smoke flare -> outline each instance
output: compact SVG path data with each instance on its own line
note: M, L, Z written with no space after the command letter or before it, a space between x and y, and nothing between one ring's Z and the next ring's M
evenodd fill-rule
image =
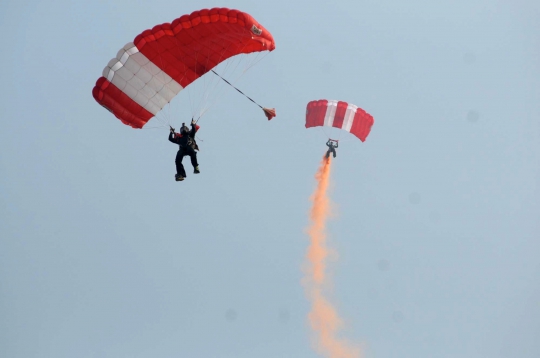
M330 214L330 202L327 192L328 192L331 162L330 158L323 157L316 175L317 186L311 198L313 203L310 213L311 222L307 230L310 240L310 244L307 252L308 268L304 279L307 295L311 302L311 310L308 316L311 327L316 336L316 349L326 357L335 358L360 358L360 350L344 340L336 336L343 324L334 307L324 294L324 288L329 285L329 278L326 272L326 259L330 253L327 244L326 223Z

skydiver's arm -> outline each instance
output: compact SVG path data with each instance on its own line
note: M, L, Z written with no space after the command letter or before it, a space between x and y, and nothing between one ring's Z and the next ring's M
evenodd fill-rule
M194 137L196 132L197 132L197 127L196 123L192 118L191 124L192 130L191 128L190 136L193 137Z
M326 144L328 146L330 146L331 141L329 139Z
M339 143L337 141L335 147L336 148L338 148Z
M168 140L173 143L176 144L177 144L175 140L177 138L174 138L174 132L171 131L169 134Z

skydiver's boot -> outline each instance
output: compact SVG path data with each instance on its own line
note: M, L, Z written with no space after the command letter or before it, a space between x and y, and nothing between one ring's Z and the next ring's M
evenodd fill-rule
M194 174L199 174L200 173L199 166L196 166L194 169Z
M185 178L179 174L176 174L175 176L175 180L178 181L183 181Z

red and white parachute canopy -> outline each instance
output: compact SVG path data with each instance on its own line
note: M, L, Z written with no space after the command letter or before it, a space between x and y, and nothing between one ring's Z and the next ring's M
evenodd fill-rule
M309 102L306 109L306 128L322 126L333 127L347 131L354 135L364 142L369 133L374 122L373 117L362 109L353 104L341 101L333 100L327 100L323 99Z
M275 43L271 34L250 15L241 11L224 8L202 9L180 17L169 23L158 25L141 33L131 42L124 46L105 68L102 75L97 81L92 93L96 101L111 112L125 124L135 128L141 128L170 102L180 91L224 61L236 55L275 50Z

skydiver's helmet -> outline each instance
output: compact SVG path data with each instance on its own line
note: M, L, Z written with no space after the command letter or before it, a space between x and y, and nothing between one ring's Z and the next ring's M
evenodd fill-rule
M180 133L183 135L187 135L189 132L190 131L188 127L184 125L184 126L181 127Z

